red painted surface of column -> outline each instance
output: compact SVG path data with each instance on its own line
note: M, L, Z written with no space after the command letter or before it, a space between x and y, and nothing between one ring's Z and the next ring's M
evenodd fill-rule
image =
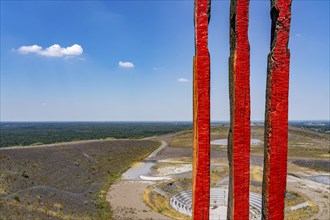
M193 202L192 206L193 215L193 219L198 220L209 220L210 190L210 59L208 49L208 36L209 4L209 0L195 0L195 51L196 51L194 59L194 107L193 105L194 113L194 141L193 146L194 150L193 173Z
M230 58L229 69L230 91L230 104L231 118L228 149L228 156L230 168L230 177L227 219L249 219L249 198L250 170L250 47L248 39L249 5L249 0L231 0L230 19Z
M263 200L262 215L263 219L284 219L284 202L286 186L287 166L288 129L288 98L290 54L288 48L291 13L291 0L272 0L271 3L272 30L271 35L271 51L268 57L267 90L266 95L266 107L265 130L265 152L264 165L263 188Z

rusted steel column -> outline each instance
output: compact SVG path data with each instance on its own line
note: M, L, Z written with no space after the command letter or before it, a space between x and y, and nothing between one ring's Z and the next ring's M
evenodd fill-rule
M249 0L231 0L230 15L230 47L229 70L230 110L230 128L228 140L228 156L230 172L229 183L229 191L227 215L227 219L249 219L249 192L250 174L249 170L250 164L250 81L250 48L248 38L249 4Z
M193 147L194 152L193 171L193 202L192 206L193 215L193 219L198 220L209 220L210 190L210 60L208 48L208 27L210 4L210 0L195 0L195 12L194 16L195 32L195 45L194 68L194 80L193 85L194 89L193 96L194 94L193 103L194 136Z
M271 7L272 28L271 33L271 51L268 57L267 88L266 95L265 134L265 150L263 182L263 189L262 196L263 200L262 215L263 219L284 219L284 202L286 186L287 166L288 129L288 98L289 76L289 69L290 53L288 48L291 14L291 0L271 0Z

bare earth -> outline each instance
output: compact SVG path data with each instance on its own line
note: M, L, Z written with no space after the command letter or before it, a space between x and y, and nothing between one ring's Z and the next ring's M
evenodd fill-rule
M165 220L169 218L158 213L149 208L143 201L142 198L144 192L147 186L154 184L154 182L142 181L119 181L110 188L107 195L106 199L110 204L112 208L113 213L112 215L113 219L124 220L130 219L134 220L141 219L160 219Z

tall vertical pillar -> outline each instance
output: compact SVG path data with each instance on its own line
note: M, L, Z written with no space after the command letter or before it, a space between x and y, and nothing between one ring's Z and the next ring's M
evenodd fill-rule
M286 186L287 166L288 129L288 98L289 76L289 69L290 53L288 49L289 35L291 15L291 0L271 0L271 17L272 21L271 40L271 51L268 57L267 84L266 99L265 128L265 151L263 179L262 206L262 215L263 219L284 219L284 202Z
M229 193L228 200L227 219L249 219L249 192L250 174L249 170L250 164L250 47L248 39L249 5L249 0L231 0L230 11L230 47L229 70L230 117L230 128L228 140L228 155L230 175L229 178Z
M194 63L193 102L193 119L194 133L193 148L194 152L193 171L193 202L192 207L193 215L193 219L200 220L209 220L210 192L210 60L208 48L208 28L210 4L210 0L195 0L194 25L195 23L195 50Z

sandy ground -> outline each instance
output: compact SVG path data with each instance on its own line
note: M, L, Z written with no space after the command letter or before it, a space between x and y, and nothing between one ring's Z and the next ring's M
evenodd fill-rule
M136 220L141 219L158 219L164 220L171 219L156 212L151 209L143 202L142 197L145 190L147 186L154 184L154 182L142 181L120 181L113 185L108 192L106 199L110 204L112 208L113 214L113 219L124 220L132 219Z

